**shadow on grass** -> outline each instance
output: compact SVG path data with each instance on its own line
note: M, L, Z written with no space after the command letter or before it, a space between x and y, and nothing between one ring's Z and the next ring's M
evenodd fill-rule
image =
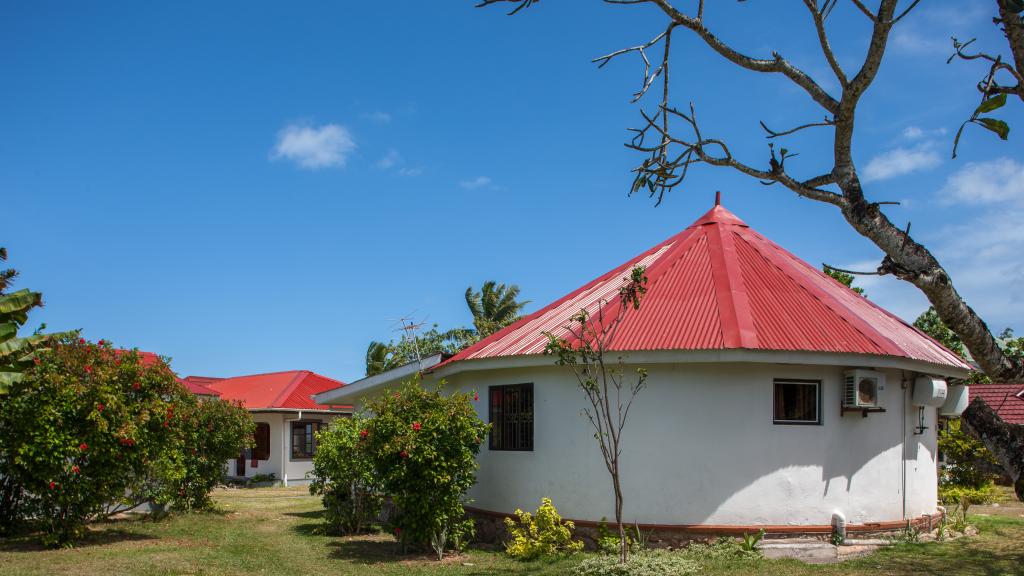
M287 512L283 514L286 516L296 517L299 518L320 519L324 517L324 509L315 510L302 512Z
M107 529L91 530L81 539L74 543L74 548L83 548L108 545L121 542L154 540L159 538L133 531L117 528L105 528ZM0 552L38 552L52 549L41 545L41 534L35 533L8 538L0 540Z

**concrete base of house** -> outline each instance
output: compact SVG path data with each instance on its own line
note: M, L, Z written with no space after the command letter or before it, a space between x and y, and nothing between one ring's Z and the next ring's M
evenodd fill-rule
M659 548L678 548L694 542L711 542L722 536L740 537L745 534L754 534L763 529L765 533L764 546L773 545L776 554L806 555L809 562L811 557L828 557L840 560L860 552L869 553L880 543L889 543L888 539L907 528L908 522L903 520L876 523L847 525L847 545L836 547L830 543L833 530L832 525L752 525L748 526L685 524L674 525L656 524L638 524L632 525L646 535L649 546ZM503 519L514 515L466 507L467 513L476 523L477 539L483 542L500 543L508 538ZM576 526L576 536L583 541L587 549L596 549L600 522L581 520L572 520ZM931 533L939 524L942 518L942 512L930 515L924 515L909 521L909 526L925 534Z

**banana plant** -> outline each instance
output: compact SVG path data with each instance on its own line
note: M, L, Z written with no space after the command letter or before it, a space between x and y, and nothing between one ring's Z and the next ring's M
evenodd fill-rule
M10 293L5 292L17 275L17 271L10 269L0 270L0 395L6 395L11 385L23 378L23 373L32 363L36 353L45 349L60 338L74 334L72 333L42 334L44 326L28 337L18 337L18 330L27 322L29 310L42 306L42 294L25 289ZM7 261L7 250L0 246L0 261Z
M10 386L22 378L24 370L30 366L36 352L44 349L63 334L43 334L38 332L26 337L18 337L18 330L28 320L28 311L42 305L41 293L24 289L8 294L0 295L0 394L6 394Z

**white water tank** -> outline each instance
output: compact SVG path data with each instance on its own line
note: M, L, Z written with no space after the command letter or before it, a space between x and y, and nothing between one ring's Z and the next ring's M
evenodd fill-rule
M914 383L912 398L913 405L918 406L928 406L937 407L941 406L946 402L947 396L947 385L945 380L929 376L919 376Z
M948 386L946 400L940 408L939 413L941 416L952 417L959 417L969 405L969 387L965 385Z

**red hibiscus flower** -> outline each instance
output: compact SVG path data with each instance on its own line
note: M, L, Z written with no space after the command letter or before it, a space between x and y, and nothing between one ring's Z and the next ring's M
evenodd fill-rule
M474 401L479 401L479 396L477 392L474 392L474 396L473 397Z
M367 437L369 433L368 430L364 429L360 431L359 434L361 438L365 438Z
M104 408L105 410L105 405L101 403L98 403L96 406L96 410L99 412L103 412Z
M420 422L413 422L412 425L412 429L416 431L419 431L421 428L422 427Z
M105 340L104 339L100 339L98 342L98 345L103 346L105 344Z
M85 451L88 449L88 445L85 443L81 443L79 447L80 451Z
M407 451L403 450L399 452L399 456L404 459L407 458L408 458L409 455Z
M79 340L79 344L85 344L86 342L87 341L83 338L80 338Z
M71 469L72 472L76 474L80 473L80 468L78 465L74 465Z
M140 390L141 386L139 382L136 382L132 384L132 389L136 391Z
M86 365L85 368L86 373L92 374L92 366L90 365Z
M52 491L53 490L55 489L57 485L54 481L50 481L49 483L49 487Z

